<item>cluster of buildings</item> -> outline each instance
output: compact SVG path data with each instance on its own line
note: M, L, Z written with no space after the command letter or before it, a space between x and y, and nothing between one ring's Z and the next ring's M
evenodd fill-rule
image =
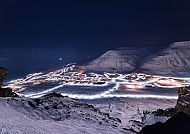
M156 76L139 73L126 74L110 73L105 73L107 72L100 74L94 73L88 72L90 73L86 73L85 70L73 64L70 64L58 70L50 72L44 73L38 73L30 74L23 78L15 80L13 80L7 83L6 87L12 88L14 91L19 92L31 87L33 87L37 85L42 85L45 83L52 83L60 85L70 85L91 86L105 86L111 84L109 83L114 83L118 85L117 87L123 87L127 89L135 89L139 88L143 89L144 88L148 85L162 87L179 87L188 85L189 83L186 81L174 78L164 77L160 76Z

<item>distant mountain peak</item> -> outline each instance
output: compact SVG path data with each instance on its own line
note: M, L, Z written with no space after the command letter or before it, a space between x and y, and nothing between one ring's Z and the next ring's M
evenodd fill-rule
M171 43L168 47L161 50L151 47L124 47L113 50L108 51L99 57L92 61L82 66L86 71L103 72L120 72L129 73L138 71L141 72L151 74L159 75L178 76L186 76L190 75L190 45L190 41L184 41L182 42L177 42Z

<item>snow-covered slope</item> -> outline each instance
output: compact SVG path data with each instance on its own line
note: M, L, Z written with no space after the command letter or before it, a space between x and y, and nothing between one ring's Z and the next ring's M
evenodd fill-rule
M171 44L166 48L158 50L151 48L127 48L115 50L108 51L101 56L81 67L88 71L105 72L125 72L123 73L139 72L151 74L155 75L176 76L182 77L190 75L190 41L186 41L182 42L175 42Z
M0 98L0 133L5 134L11 134L15 133L24 134L81 134L85 133L92 134L98 133L99 134L119 134L123 132L118 127L120 123L120 120L116 118L110 117L109 114L102 112L98 109L91 105L85 104L71 99L67 97L64 97L58 94L53 94L48 95L43 97L39 99L31 99L22 97L20 98Z
M53 93L37 99L33 99L22 97L12 97L0 98L0 133L13 134L17 133L20 134L134 134L135 130L137 132L145 125L142 121L143 113L144 110L153 111L159 108L165 108L169 107L174 106L176 101L172 100L148 99L140 99L124 98L118 99L118 98L107 100L97 100L91 101L83 100L83 102L71 99L72 98L64 97L55 93Z
M157 54L150 56L145 60L144 64L143 64L140 69L142 73L143 72L150 74L161 75L180 76L189 76L190 74L190 41L186 41L184 42L175 42L173 43L167 48Z
M116 72L114 71L121 72L131 72L135 70L139 65L141 60L148 54L151 48L135 48L127 47L129 48L125 48L114 50L112 50L108 51L101 56L94 60L90 62L83 66L81 67L88 71L104 72Z

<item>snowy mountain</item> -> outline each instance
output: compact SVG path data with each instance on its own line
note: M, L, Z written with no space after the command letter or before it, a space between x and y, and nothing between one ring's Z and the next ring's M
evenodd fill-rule
M152 55L147 58L143 64L140 69L141 71L150 74L161 75L180 76L189 76L190 74L190 41L186 41L184 42L175 42L169 45L169 47L165 49L154 55Z
M114 50L112 50L108 51L101 56L94 60L90 62L83 66L81 67L83 68L87 71L104 72L128 72L126 73L132 72L140 65L140 61L145 57L146 57L152 48L146 47L148 48L134 48L129 47L120 49Z
M87 71L104 72L125 72L123 73L140 72L155 75L175 76L179 76L181 77L190 75L190 41L185 41L183 42L175 42L169 45L167 48L154 50L157 48L146 48L148 47L142 48L126 48L108 51L101 56L90 62L85 65L81 66L83 68Z

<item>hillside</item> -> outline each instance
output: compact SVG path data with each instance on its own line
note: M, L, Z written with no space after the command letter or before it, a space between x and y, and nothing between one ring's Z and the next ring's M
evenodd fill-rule
M154 55L152 55L146 58L145 61L140 68L141 72L147 73L150 74L159 75L178 76L189 76L190 74L190 41L186 41L184 42L175 42L171 44L165 49Z
M87 71L104 72L125 72L129 73L134 71L140 64L140 63L143 59L145 57L151 52L152 48L146 47L148 48L136 48L129 47L125 48L113 50L108 51L99 57L94 60L90 62L85 65L81 66L83 68Z
M176 42L172 43L167 47L163 49L151 48L126 48L108 51L101 56L90 62L85 65L81 66L83 68L87 71L102 72L120 72L124 73L139 72L155 75L176 76L182 77L190 75L190 41L185 41L183 42Z
M75 100L73 100L67 97L64 97L56 93L52 93L43 97L39 99L33 99L21 97L21 98L17 97L13 98L5 97L7 98L0 98L1 119L0 122L0 133L7 133L11 134L16 133L30 134L28 133L43 134L53 134L51 133L60 134L71 134L87 133L92 134L97 133L101 134L105 133L114 134L120 134L122 130L118 128L121 122L119 119L111 117L106 113L102 112L98 109L91 105L85 104Z

